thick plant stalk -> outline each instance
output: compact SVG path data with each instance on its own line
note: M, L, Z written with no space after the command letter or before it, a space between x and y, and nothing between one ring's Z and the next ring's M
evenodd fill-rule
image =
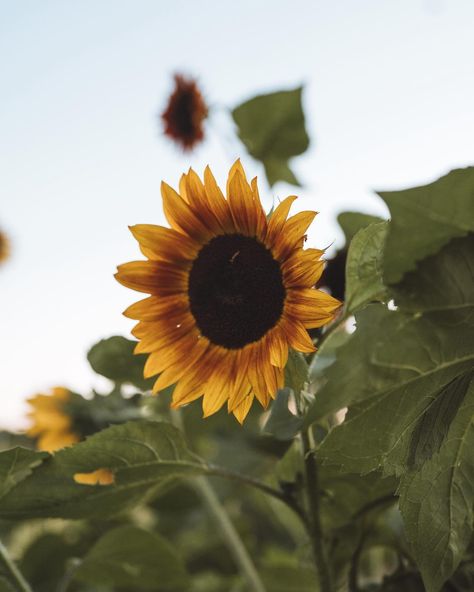
M252 560L239 535L211 485L206 477L199 477L193 480L193 484L209 510L218 524L229 549L233 556L247 582L248 589L254 592L266 592L263 584Z
M314 454L314 450L311 444L308 430L303 430L301 435L303 448L306 488L309 516L309 530L314 558L318 574L321 592L333 592L330 572L323 540L323 535L320 516L320 496L318 472L316 460Z
M16 586L14 589L19 592L32 592L32 589L10 557L7 550L0 541L0 576L2 571L9 577L9 581Z
M251 592L266 592L257 570L237 531L234 526L214 490L206 477L201 476L189 481L193 486L220 527L227 546L247 583ZM175 426L178 427L185 435L184 424L179 408L176 410L171 410L171 419Z

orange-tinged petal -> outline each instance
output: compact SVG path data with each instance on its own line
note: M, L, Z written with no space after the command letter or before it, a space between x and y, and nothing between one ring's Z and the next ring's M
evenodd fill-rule
M236 230L235 229L229 206L222 193L209 167L206 167L204 174L204 182L206 191L210 205L224 232L230 233Z
M251 408L253 402L254 396L253 394L249 394L235 407L234 407L232 411L234 415L241 425L243 423Z
M320 259L323 251L316 249L297 249L299 250L295 253L282 264L282 268L285 286L290 287L312 287L320 277L324 268L324 261Z
M280 235L275 241L275 243L272 249L273 254L276 259L285 259L295 248L303 246L305 238L305 233L314 219L317 213L313 211L302 211L288 219L284 225Z
M189 309L189 303L187 295L183 294L171 294L173 295L158 297L154 296L150 296L129 306L124 312L124 316L135 320L150 321L162 319L175 311L183 313Z
M167 295L186 291L188 283L188 269L165 261L135 261L119 265L115 276L117 280L123 285L138 291L158 295Z
M283 228L292 204L298 198L295 196L290 196L286 198L277 206L272 214L268 223L267 235L265 241L265 243L268 248L272 248L275 242L281 234Z
M294 349L301 352L310 353L317 351L308 333L301 322L296 319L286 316L281 321L281 327L284 332L290 346Z
M163 201L163 210L168 221L173 228L186 234L192 238L200 242L207 242L211 235L209 231L187 202L175 191L166 183L162 182L161 189Z
M228 201L236 229L243 234L247 236L255 236L257 228L257 218L253 195L252 191L243 173L238 167L229 179L228 194Z
M288 344L284 335L278 325L268 335L268 344L270 356L270 363L280 368L285 368L288 358Z
M140 244L143 252L144 247L147 255L150 259L170 261L192 260L196 257L201 245L190 238L175 230L156 225L146 224L139 224L130 227L131 232Z

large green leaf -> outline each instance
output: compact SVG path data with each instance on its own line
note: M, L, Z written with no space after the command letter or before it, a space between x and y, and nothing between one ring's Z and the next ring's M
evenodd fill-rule
M186 448L182 435L174 426L166 423L141 420L111 427L72 447L62 449L34 469L32 474L21 481L0 498L0 516L8 519L28 517L53 517L76 518L111 515L134 505L151 494L158 487L174 478L203 473L207 466ZM102 468L111 470L114 475L114 483L109 485L86 485L77 483L74 479L75 474L86 474Z
M383 249L388 227L388 222L379 222L368 226L357 232L349 247L346 266L346 312L351 313L369 302L382 299L386 292L382 277Z
M384 253L384 277L387 283L392 284L398 282L406 272L414 269L417 262L437 252L452 239L474 231L474 166L463 169L457 169L436 181L427 185L401 191L381 192L379 194L389 207L391 214L391 222Z
M453 573L461 561L471 539L474 516L473 508L474 494L474 458L472 454L474 447L474 383L471 372L471 382L463 402L459 409L439 450L416 471L411 471L403 476L400 489L401 499L400 505L405 524L407 535L418 565L422 573L427 592L438 592L443 584Z
M135 355L134 350L136 342L121 336L113 336L109 338L101 340L90 349L87 355L88 360L94 371L118 384L129 383L144 391L151 389L153 385L153 379L144 379L143 373L145 361L147 356L143 354Z
M272 185L278 181L284 181L294 184L299 184L288 165L288 161L291 157L304 153L310 143L305 127L304 114L301 101L302 86L293 90L276 92L257 96L241 104L231 112L238 129L238 135L252 156L263 163L268 181Z
M171 591L184 591L189 589L189 582L183 561L174 548L165 539L158 535L130 525L124 525L109 531L90 549L75 574L75 578L92 585L130 587L134 590Z
M469 260L473 242L472 236L453 241L438 254L421 263L416 274L408 274L396 290L399 311L391 311L379 305L372 305L356 314L357 330L348 342L336 350L337 360L327 370L327 381L318 394L309 415L311 420L346 406L351 407L344 423L330 434L323 447L323 452L335 462L342 462L355 470L366 471L375 469L383 465L387 471L402 471L412 453L412 434L426 412L436 415L433 406L448 384L474 366L474 329L473 324L474 280ZM437 282L437 289L430 289L433 276ZM412 314L413 302L418 302L415 313ZM403 312L406 305L409 315Z

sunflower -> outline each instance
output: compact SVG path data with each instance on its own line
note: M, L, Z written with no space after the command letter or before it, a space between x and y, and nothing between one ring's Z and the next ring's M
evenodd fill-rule
M36 439L37 449L52 452L79 442L83 438L73 428L73 420L67 412L67 406L72 396L70 391L62 387L56 387L51 390L51 394L39 394L27 401L33 410L27 414L32 424L27 431L28 436ZM77 483L89 485L108 485L114 482L113 473L108 469L102 468L89 473L79 473L73 476Z
M323 271L322 250L304 249L305 233L317 213L310 211L303 211L287 219L290 208L296 197L289 196L277 206L268 221L260 202L256 179L249 183L238 160L229 171L226 200L209 169L205 170L203 183L193 169L181 178L179 194L166 184L162 184L164 213L172 229L151 225L135 225L131 230L147 260L127 263L118 267L116 277L123 285L152 295L128 307L124 315L139 321L132 332L139 341L134 352L149 354L145 367L145 377L160 374L153 387L154 394L175 383L171 406L178 407L203 396L203 417L216 413L226 402L229 410L242 424L255 397L265 409L282 385L289 347L301 352L316 351L306 329L322 326L333 319L341 303L324 292L312 288Z
M71 392L62 387L56 387L51 390L51 394L39 394L27 401L32 408L28 415L32 424L27 431L28 435L37 439L37 445L38 449L50 452L54 451L77 442L80 440L79 435L74 432L72 426L73 423L71 418L67 413L65 408L71 396Z
M172 139L186 151L190 150L204 138L203 122L207 116L208 110L205 102L195 80L176 74L174 77L175 87L170 97L166 108L161 117L164 124L164 133Z
M7 260L9 256L10 250L9 241L7 236L1 231L0 232L0 264Z

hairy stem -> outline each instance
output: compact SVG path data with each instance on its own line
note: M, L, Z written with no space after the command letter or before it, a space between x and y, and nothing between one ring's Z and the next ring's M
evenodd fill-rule
M0 541L0 574L5 574L10 582L15 584L15 590L19 592L32 592L32 589L10 557L7 550Z
M247 582L248 589L254 592L265 592L265 588L250 556L233 524L211 485L205 477L199 477L193 480L193 484L216 521L226 542L228 547Z
M332 592L331 576L328 563L323 539L323 535L320 516L320 491L317 465L313 447L311 445L309 431L304 429L301 435L303 448L306 486L306 492L309 514L309 530L314 558L318 574L321 592Z

